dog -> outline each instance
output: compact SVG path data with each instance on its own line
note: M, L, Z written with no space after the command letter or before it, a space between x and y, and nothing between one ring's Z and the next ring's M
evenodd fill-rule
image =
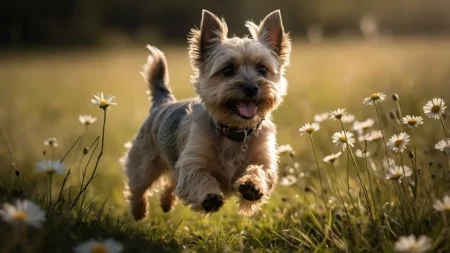
M134 138L133 143L124 161L125 171L127 178L126 195L133 217L137 220L144 219L148 214L148 191L159 185L162 189L160 196L160 203L164 213L173 209L178 199L194 211L210 215L220 209L226 199L235 195L238 199L238 211L240 215L253 216L269 198L277 181L278 159L276 137L276 127L271 118L271 114L282 102L287 90L287 82L284 76L286 68L289 64L291 49L289 34L284 31L280 10L270 13L257 25L249 21L245 24L252 36L227 38L228 28L224 20L203 9L200 29L192 29L188 39L190 63L193 69L192 82L198 97L177 102L170 88L168 66L164 54L156 47L148 46L150 53L147 63L143 68L142 74L148 86L151 105L150 114Z

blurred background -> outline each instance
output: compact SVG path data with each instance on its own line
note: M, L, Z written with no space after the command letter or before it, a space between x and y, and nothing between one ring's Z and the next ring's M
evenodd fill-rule
M112 0L44 0L40 1L22 0L3 0L0 4L0 124L9 138L17 168L30 171L24 177L44 176L33 170L38 160L48 157L42 155L44 139L55 136L61 145L55 151L55 157L62 157L85 128L78 120L79 114L92 114L100 120L88 128L82 145L87 145L101 133L102 111L90 104L90 98L98 91L117 96L117 104L108 114L105 155L99 169L99 179L94 182L97 188L109 192L113 183L116 187L112 191L119 203L124 204L122 194L123 176L118 160L127 149L122 145L131 139L147 116L149 108L144 83L139 73L147 57L146 44L152 44L164 51L168 59L172 90L179 99L194 96L194 91L189 82L192 71L189 65L186 38L191 28L199 27L202 8L225 18L229 28L229 36L248 34L243 23L250 19L258 22L273 10L280 9L286 30L291 33L293 46L291 65L287 71L289 90L284 102L273 115L279 131L278 139L281 144L290 144L296 149L301 171L314 171L312 156L304 150L309 147L308 139L298 136L298 127L313 120L313 114L345 108L361 121L369 117L375 118L373 108L362 105L362 99L375 92L385 92L389 99L382 106L383 119L391 134L399 132L398 125L389 120L389 112L397 108L390 98L394 92L399 94L404 114L423 115L422 107L427 100L439 95L450 102L450 1L446 0L263 0L194 1ZM330 121L316 138L320 157L337 151L331 142L331 134L340 127ZM433 155L435 142L442 138L437 126L421 129L424 138L419 138L425 152ZM0 148L0 168L9 168L9 154L2 141ZM76 163L75 156L66 161L69 167ZM438 124L426 118L425 123Z

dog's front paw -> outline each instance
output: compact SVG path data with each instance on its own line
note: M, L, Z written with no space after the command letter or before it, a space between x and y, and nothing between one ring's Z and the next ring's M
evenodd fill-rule
M258 187L254 185L251 181L246 181L239 186L239 189L238 189L242 196L245 200L254 201L260 200L262 198L263 194Z
M205 198L202 203L203 210L208 213L216 212L217 211L221 208L224 203L224 200L222 196L215 194L208 194Z

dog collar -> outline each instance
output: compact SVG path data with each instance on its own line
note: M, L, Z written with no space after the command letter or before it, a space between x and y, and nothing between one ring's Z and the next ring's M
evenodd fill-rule
M230 140L237 142L244 142L251 137L254 130L258 129L262 122L262 120L256 125L258 126L250 128L238 127L233 127L229 126L217 121L216 122L215 124L217 132L219 133Z

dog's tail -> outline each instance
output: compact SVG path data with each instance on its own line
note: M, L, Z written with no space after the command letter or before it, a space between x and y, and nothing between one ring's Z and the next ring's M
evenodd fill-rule
M149 99L152 103L152 107L156 107L162 104L172 101L176 100L172 94L171 90L169 86L169 76L167 62L163 52L157 48L149 45L147 47L150 52L147 62L143 67L143 69L141 73L145 80L148 86L148 91Z

